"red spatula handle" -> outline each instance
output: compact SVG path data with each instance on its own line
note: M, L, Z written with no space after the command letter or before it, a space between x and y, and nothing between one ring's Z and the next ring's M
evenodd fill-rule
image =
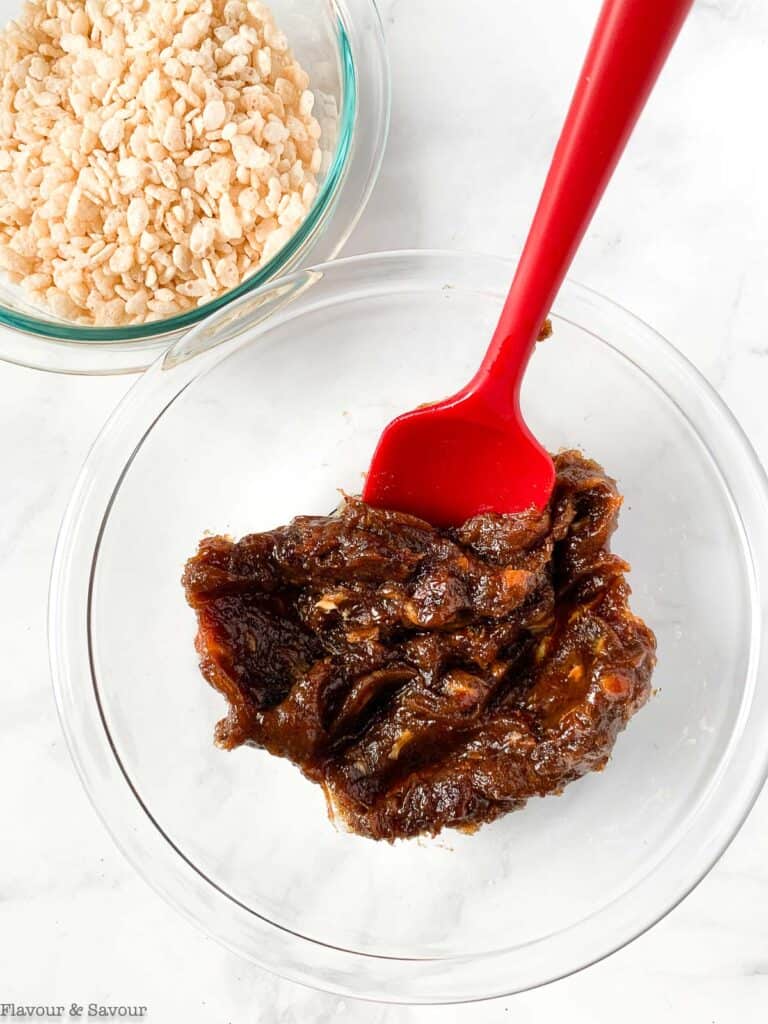
M487 401L498 400L509 406L510 388L516 402L521 377L541 326L549 312L578 247L649 94L694 0L607 0L605 1L511 289L487 354L480 369L467 391L480 392Z

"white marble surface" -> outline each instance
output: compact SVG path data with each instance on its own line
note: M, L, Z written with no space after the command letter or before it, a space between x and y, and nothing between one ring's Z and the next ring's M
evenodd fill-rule
M647 1024L764 1024L768 1008L768 795L763 794L746 825L708 879L660 925L612 958L568 980L514 998L468 1007L414 1008L355 1003L303 989L261 973L198 934L156 897L125 863L92 812L68 758L56 718L48 674L45 632L46 588L56 530L71 486L91 440L131 380L53 377L0 364L1 505L0 538L2 684L0 688L0 1003L141 1002L157 1024L228 1024L345 1021L386 1024L504 1021ZM764 394L768 380L768 335L761 316L768 289L768 190L765 184L768 142L763 123L768 80L768 8L762 0L700 0L579 257L573 275L639 313L676 343L712 381L743 423L762 458L768 458ZM382 0L394 79L393 127L380 185L346 251L432 245L507 253L519 247L598 5L597 0Z

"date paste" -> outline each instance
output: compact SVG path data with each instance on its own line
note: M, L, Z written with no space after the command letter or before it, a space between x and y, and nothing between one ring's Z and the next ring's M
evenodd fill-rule
M447 826L470 831L522 806L532 797L560 793L569 782L606 765L619 732L648 698L656 651L653 633L629 610L625 563L608 548L622 502L614 481L595 463L572 450L556 456L557 483L548 509L511 515L480 514L456 529L441 530L408 515L376 509L348 497L331 517L297 517L287 526L242 538L206 537L186 567L183 580L187 599L198 615L197 647L204 677L229 701L229 712L216 728L216 743L227 750L246 743L289 759L324 790L332 817L350 831L379 840L436 833Z

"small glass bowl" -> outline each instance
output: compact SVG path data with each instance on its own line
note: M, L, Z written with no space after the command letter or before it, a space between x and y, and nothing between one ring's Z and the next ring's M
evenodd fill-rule
M552 449L579 446L616 476L626 500L614 548L632 562L633 608L656 630L660 650L654 697L620 736L608 767L469 836L448 832L435 840L380 844L334 831L321 792L287 762L249 748L224 754L211 743L214 723L225 711L223 699L201 680L193 647L195 622L179 584L183 564L206 530L239 535L272 527L300 513L328 513L342 489L356 492L381 428L397 413L455 391L474 371L495 324L514 266L498 259L442 253L394 253L355 258L301 271L221 312L179 342L141 378L109 421L86 463L62 526L52 578L49 639L56 696L72 755L95 806L127 858L166 899L229 948L281 975L343 994L403 1002L451 1002L509 994L564 976L616 950L669 912L712 867L746 816L766 776L768 708L763 640L768 624L768 494L764 474L738 425L697 371L651 328L596 293L569 282L557 297L553 338L538 347L525 382L524 403L532 430Z
M90 327L65 321L30 301L23 290L0 277L0 359L39 369L93 374L134 372L145 369L177 336L235 300L299 266L332 258L340 250L364 209L378 174L388 131L390 94L388 65L381 21L374 0L269 0L277 23L285 32L292 49L309 75L317 98L316 111L322 130L323 167L318 176L320 188L311 210L295 234L270 262L236 287L215 300L183 314L145 324L116 327ZM18 3L0 0L0 24L6 24L16 13Z

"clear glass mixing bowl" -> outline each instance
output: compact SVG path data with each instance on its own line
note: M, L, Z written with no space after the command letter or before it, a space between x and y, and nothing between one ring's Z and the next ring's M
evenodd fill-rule
M62 527L53 574L50 616L51 655L57 700L74 760L99 814L130 861L161 894L207 932L249 959L286 977L350 995L414 1002L468 1000L518 991L573 972L630 941L671 909L708 871L738 829L764 781L768 757L768 688L764 687L768 505L765 477L737 424L697 371L650 327L592 291L569 282L557 298L553 338L538 347L525 383L524 401L533 431L552 449L580 446L617 477L626 500L615 549L632 562L633 607L655 629L660 644L655 696L620 737L609 767L570 786L561 797L539 800L471 836L448 833L436 840L380 844L333 831L320 793L291 764L250 748L226 754L212 746L213 723L224 713L223 701L200 677L192 644L196 625L178 582L183 564L205 530L241 534L274 526L299 513L326 513L336 505L338 488L356 492L381 428L397 412L450 393L469 378L489 338L514 268L500 259L437 253L395 253L344 260L295 274L210 319L154 364L114 413L87 461Z
M229 303L297 267L330 259L340 250L363 211L377 177L387 136L389 115L389 75L381 21L374 0L269 0L269 4L295 53L308 74L317 99L315 113L322 127L323 166L318 176L320 187L312 208L297 232L269 263L238 286L213 301L181 315L142 325L118 327L90 327L70 323L31 303L23 290L0 277L0 359L40 369L85 373L133 372L146 368L179 335ZM0 0L0 27L18 14L22 0Z

